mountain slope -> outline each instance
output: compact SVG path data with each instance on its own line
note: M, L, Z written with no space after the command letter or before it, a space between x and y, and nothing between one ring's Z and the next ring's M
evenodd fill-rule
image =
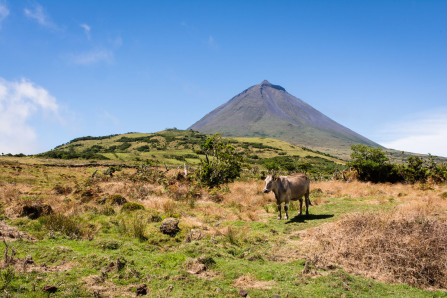
M332 120L303 101L289 94L283 87L265 81L247 89L211 112L189 128L204 133L210 133L221 132L228 136L268 137L275 138L296 144L300 144L333 154L345 156L350 152L350 145L358 143L376 147L379 145Z

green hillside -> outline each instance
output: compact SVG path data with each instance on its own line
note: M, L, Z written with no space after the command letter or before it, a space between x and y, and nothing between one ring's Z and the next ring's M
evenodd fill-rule
M159 165L180 166L186 164L193 167L198 165L203 157L200 145L207 139L208 135L190 130L169 129L160 132L152 133L131 133L98 137L81 137L59 146L50 151L37 155L37 157L65 159L111 160L119 163L146 162ZM344 162L341 160L323 153L275 139L254 137L223 137L223 140L235 147L236 151L243 154L248 165L262 169L275 168L286 171L293 171L298 170L314 172L329 173L343 166Z

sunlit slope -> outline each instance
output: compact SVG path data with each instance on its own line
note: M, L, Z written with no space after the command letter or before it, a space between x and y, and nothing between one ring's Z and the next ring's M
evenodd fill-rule
M52 150L38 155L43 157L67 159L79 158L86 159L107 159L121 161L149 161L159 164L176 164L181 165L185 163L193 165L198 164L203 153L200 146L206 139L208 135L189 130L168 129L157 133L131 133L99 137L84 137L75 139ZM330 156L279 140L259 137L223 137L223 140L235 147L236 151L244 154L249 164L261 164L263 159L281 156L287 156L305 158L318 158L339 164L345 163L334 157Z

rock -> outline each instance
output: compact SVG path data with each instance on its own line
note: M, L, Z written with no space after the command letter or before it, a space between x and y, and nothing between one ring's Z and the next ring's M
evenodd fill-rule
M36 219L42 216L48 215L54 212L53 211L51 207L52 206L46 205L26 205L28 206L23 206L21 211L20 216L26 216L31 219Z
M137 296L140 296L147 295L147 286L148 285L144 284L142 285L141 285L137 288L136 293Z
M216 263L214 259L210 257L203 256L195 259L187 259L184 266L187 272L191 274L199 274L207 270L211 267Z
M58 289L57 287L53 286L47 286L49 285L45 286L42 289L43 292L51 293L55 293Z
M204 237L204 233L199 229L191 229L186 237L184 241L188 243L188 242L200 240Z
M160 227L160 231L164 234L170 235L171 236L175 236L180 230L179 226L178 228L179 220L175 218L167 218L163 220Z
M238 293L239 295L239 296L243 297L247 297L248 293L246 290L241 289L241 291L240 289Z

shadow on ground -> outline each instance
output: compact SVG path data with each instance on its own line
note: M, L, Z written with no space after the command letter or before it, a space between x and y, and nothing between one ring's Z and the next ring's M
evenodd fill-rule
M321 214L313 215L315 214L310 214L308 215L298 215L286 222L286 224L293 223L303 223L307 221L313 220L317 220L330 218L334 216L333 214Z

